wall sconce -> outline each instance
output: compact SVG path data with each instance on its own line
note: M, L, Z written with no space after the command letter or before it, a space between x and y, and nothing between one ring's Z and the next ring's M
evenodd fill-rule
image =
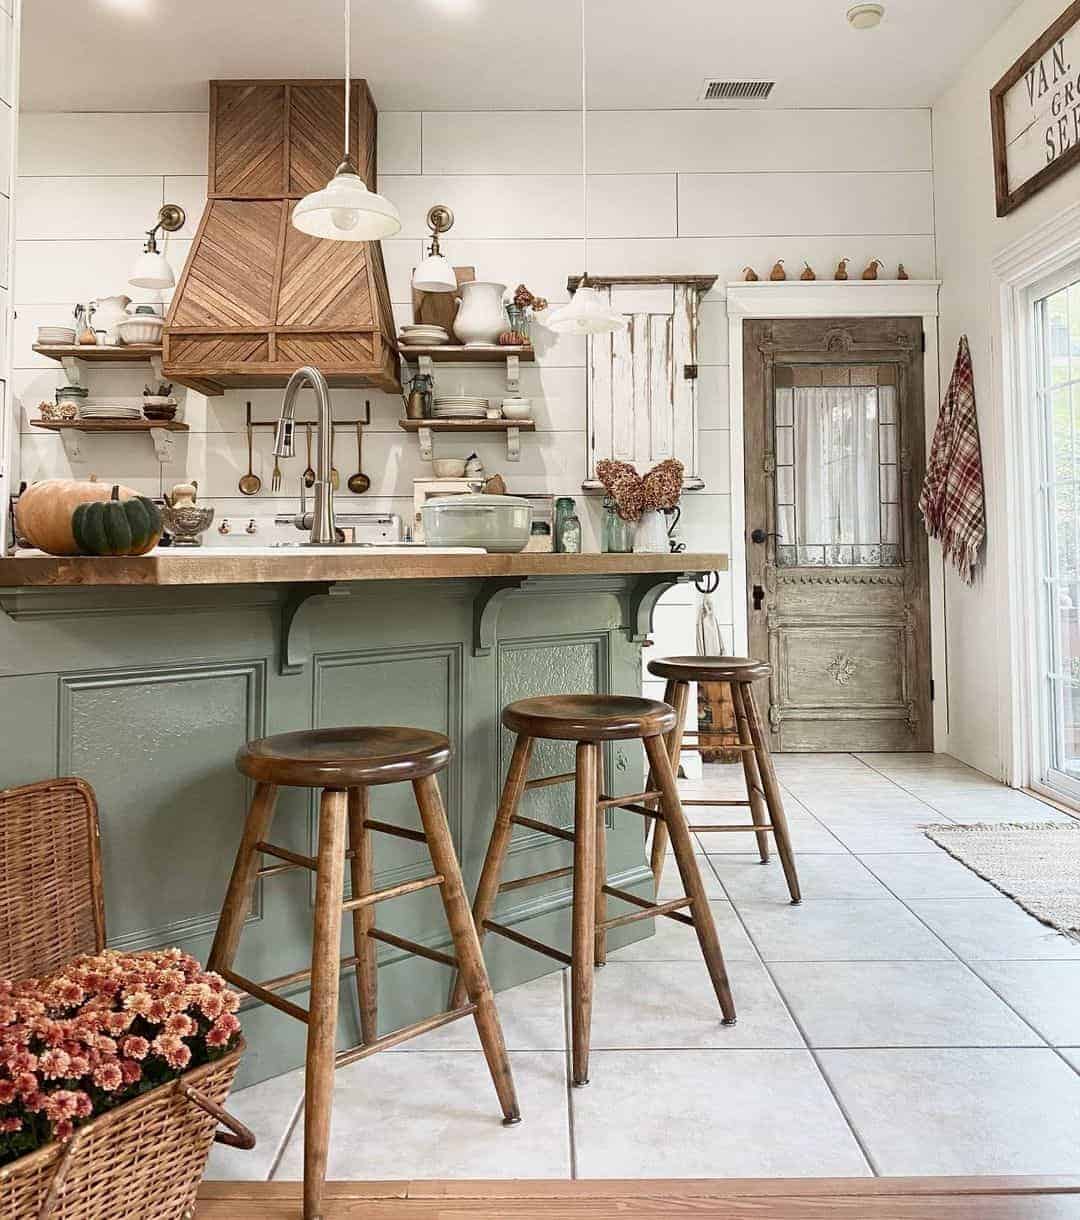
M448 231L454 223L453 211L445 205L434 205L427 214L427 223L433 235L428 254L413 272L413 287L418 291L439 293L456 292L458 287L455 273L449 262L440 252L439 235Z
M147 232L147 239L143 250L133 267L129 282L132 286L150 289L166 289L174 287L176 281L173 269L164 255L158 250L156 235L158 231L175 232L182 228L186 221L186 213L181 206L174 204L164 204L159 211L156 224Z

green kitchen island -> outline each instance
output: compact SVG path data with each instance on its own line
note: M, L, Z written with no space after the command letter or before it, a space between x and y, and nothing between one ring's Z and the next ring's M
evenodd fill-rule
M162 550L137 558L57 558L30 554L0 561L0 788L61 775L79 775L93 784L100 802L108 943L128 950L173 943L206 960L250 793L232 762L238 747L249 738L303 728L372 723L414 725L447 733L456 754L443 779L444 798L468 887L476 885L512 743L499 718L505 703L531 695L570 692L641 693L641 649L657 599L673 585L728 565L725 554L643 555L443 554L422 550L207 548L203 552ZM254 980L279 977L308 967L312 882L297 870L260 881L236 966ZM380 1028L393 1028L444 1008L448 976L444 966L380 947ZM241 1081L251 1083L303 1063L303 1026L255 1002L242 1014L248 1045ZM569 944L570 880L566 877L504 894L497 918L541 940ZM645 894L650 884L640 816L609 811L609 868L613 884ZM426 890L379 906L379 926L436 948L450 943L436 897ZM317 805L311 792L284 789L274 823L274 841L306 855L315 847ZM486 949L494 985L500 989L555 969L553 962L501 938L488 938ZM570 863L570 845L524 829L511 848L510 877L560 869ZM378 837L377 883L382 887L430 873L423 845ZM611 743L605 760L609 792L641 791L643 756L637 743ZM572 821L572 790L558 786L530 792L528 815L565 826ZM417 819L408 784L373 791L375 817L412 826ZM574 769L571 743L537 742L532 775L549 775ZM343 984L340 1045L359 1041L352 979ZM651 933L647 920L611 932L613 947ZM280 993L304 1005L306 983Z

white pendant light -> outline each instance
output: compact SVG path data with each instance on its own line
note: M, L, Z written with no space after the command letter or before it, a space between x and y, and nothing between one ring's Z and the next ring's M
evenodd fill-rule
M569 303L551 311L541 321L546 328L554 333L588 335L613 333L626 328L629 319L612 308L609 302L588 284L586 271ZM588 260L588 199L587 164L587 69L585 0L581 0L581 66L582 130L583 261L586 268Z
M351 161L350 152L351 30L351 0L345 0L344 9L345 41L345 91L344 158L327 186L302 198L293 208L292 223L295 228L311 236L328 239L350 241L371 241L393 236L401 230L400 216L394 204L383 196L370 191Z
M425 292L443 293L456 292L458 288L456 275L448 260L442 255L438 236L451 228L454 221L453 211L444 205L434 205L427 213L427 223L433 234L429 253L414 270L412 282L414 289Z

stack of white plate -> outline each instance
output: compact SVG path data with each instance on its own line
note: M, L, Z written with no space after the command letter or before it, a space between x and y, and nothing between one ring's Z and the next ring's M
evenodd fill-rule
M73 328L60 326L44 326L38 326L37 339L38 343L44 345L72 345L75 341L75 332Z
M484 418L486 414L488 403L486 398L471 396L458 395L435 398L433 408L433 418Z
M119 404L92 404L85 403L80 405L79 410L80 417L87 420L100 419L138 419L142 417L142 413L139 407Z
M401 327L401 343L408 346L438 346L448 343L450 338L449 334L445 328L432 324L406 324Z

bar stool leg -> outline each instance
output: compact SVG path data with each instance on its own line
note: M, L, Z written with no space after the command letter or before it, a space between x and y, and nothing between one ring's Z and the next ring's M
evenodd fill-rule
M266 840L273 818L278 790L275 785L260 782L256 786L251 806L247 815L225 898L208 961L208 969L212 971L232 969L244 923L250 911L259 865L259 853L254 845Z
M685 894L691 899L690 911L706 963L723 1015L725 1025L733 1025L736 1019L735 1008L715 926L693 851L692 839L683 811L663 739L659 737L645 738L645 747L658 787L663 795L659 806L667 823Z
M777 852L780 857L793 905L801 903L801 892L789 829L766 735L754 697L752 687L748 684L743 687L742 694L757 761L763 783L767 805L773 826Z
M607 860L606 809L596 809L595 833L596 841L594 874L595 878L595 890L594 907L596 927L595 932L595 965L600 968L606 964L607 944L607 931L602 925L607 916L607 896L604 891L607 880ZM600 797L604 795L605 785L604 748L602 744L597 746L597 791Z
M308 1024L304 1118L304 1220L321 1220L332 1109L341 948L340 943L346 844L347 798L343 790L323 790L320 806L310 1001Z
M520 1112L504 1040L477 934L467 900L457 857L449 831L440 791L435 776L427 776L413 781L413 787L434 869L444 877L440 890L458 961L460 980L476 1010L474 1015L478 1033L504 1116L504 1124L509 1125L520 1122Z
M671 705L676 710L676 725L664 739L673 774L677 777L685 726L685 719L689 701L689 683L681 680L667 680L663 701ZM660 819L655 821L650 859L650 866L654 876L656 891L658 892L663 873L669 834L666 824ZM645 789L654 791L658 786L651 768Z
M575 1087L588 1084L588 1073L594 974L595 932L595 902L596 836L594 822L597 815L597 744L590 742L579 742L576 750L574 868L571 965L572 1053L572 1076Z
M516 740L473 905L473 922L480 941L485 937L485 922L492 914L499 889L501 873L510 844L512 831L511 822L524 791L533 748L533 739L520 734ZM467 992L460 972L453 983L449 1007L454 1010L463 1004Z
M769 815L755 752L751 749L744 749L741 755L748 798L752 819L755 825L764 826L769 825ZM746 747L753 747L753 741L745 708L743 683L732 682L728 684L737 724L740 744ZM768 831L756 832L756 837L761 863L766 865L770 859Z
M375 905L370 905L352 910L352 921L357 990L362 1043L372 1043L377 1037L377 944L368 934L375 926ZM362 787L348 789L348 814L349 844L351 851L350 870L352 893L355 898L374 891L373 837L365 824L369 814L369 789Z

